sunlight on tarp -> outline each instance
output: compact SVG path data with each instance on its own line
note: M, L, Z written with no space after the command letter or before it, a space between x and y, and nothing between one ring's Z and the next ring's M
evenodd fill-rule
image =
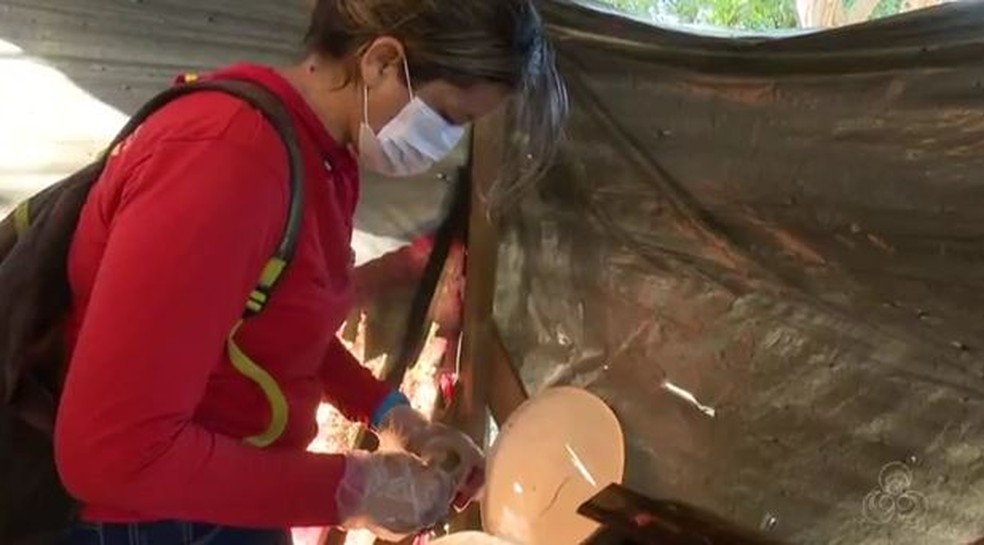
M57 70L26 54L14 44L0 39L0 100L0 209L5 210L18 200L56 181L92 160L124 124L128 116L90 95Z

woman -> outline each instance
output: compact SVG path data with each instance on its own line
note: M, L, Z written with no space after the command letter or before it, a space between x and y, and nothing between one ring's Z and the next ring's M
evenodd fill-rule
M66 542L71 545L283 544L290 526L334 525L370 528L385 536L406 535L440 521L466 471L481 463L481 454L464 436L413 413L403 396L371 377L332 335L349 309L352 219L358 196L357 164L395 177L423 172L453 148L469 123L489 113L511 97L517 132L525 135L524 164L508 167L509 180L531 179L545 162L566 108L566 98L531 0L321 0L314 6L304 62L281 71L254 65L237 65L207 77L253 80L274 92L291 111L305 158L305 210L297 252L263 312L234 330L234 345L227 338L280 236L287 210L286 155L277 135L257 111L221 93L196 93L163 109L117 149L83 210L68 262L75 307L69 323L70 365L57 423L56 456L63 482L85 508ZM315 431L315 410L324 397L347 416L399 434L410 453L322 455L304 452ZM236 371L233 345L263 365L268 380ZM455 450L465 462L453 475L420 460ZM284 411L272 411L271 390L282 397Z

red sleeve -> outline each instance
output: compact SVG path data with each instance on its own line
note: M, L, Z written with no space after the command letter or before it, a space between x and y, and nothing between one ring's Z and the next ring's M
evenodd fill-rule
M240 316L248 294L281 235L288 200L283 148L270 152L233 142L216 140L163 142L127 179L112 225L86 314L75 345L57 423L56 453L59 470L68 489L83 503L117 507L147 516L239 526L272 528L336 524L334 491L344 470L344 457L278 449L256 449L236 439L212 433L195 422L195 413L212 369L220 362L226 336Z
M371 371L360 363L336 337L329 348L323 368L324 390L326 400L337 408L346 418L363 423L368 423L376 410L393 390L389 385L375 378Z

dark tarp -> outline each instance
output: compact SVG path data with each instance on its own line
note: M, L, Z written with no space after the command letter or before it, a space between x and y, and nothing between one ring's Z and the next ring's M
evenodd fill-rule
M783 39L720 39L675 33L555 1L543 5L572 91L575 114L560 162L541 189L508 216L498 273L497 321L530 392L555 384L584 385L613 404L627 431L630 484L651 493L690 501L793 543L963 544L984 534L984 117L984 3L964 2L861 26ZM693 394L705 410L660 386L666 381Z

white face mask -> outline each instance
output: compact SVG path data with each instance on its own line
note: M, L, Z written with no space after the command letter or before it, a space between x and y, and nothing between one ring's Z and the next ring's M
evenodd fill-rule
M407 61L403 59L410 101L399 113L376 134L368 123L368 89L364 85L364 116L359 135L359 153L360 163L367 168L385 176L400 177L419 175L429 170L434 164L447 156L459 142L465 131L464 127L451 124L413 93Z

